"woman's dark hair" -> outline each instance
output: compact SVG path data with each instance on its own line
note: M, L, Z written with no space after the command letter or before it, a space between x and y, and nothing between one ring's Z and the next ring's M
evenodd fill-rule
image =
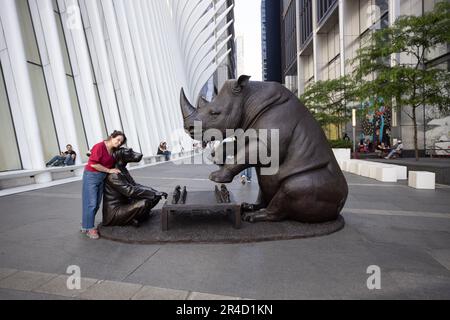
M123 142L121 146L126 144L127 140L127 138L125 134L121 131L119 131L115 130L109 137L108 140L114 139L115 138L119 136L122 136L123 138Z

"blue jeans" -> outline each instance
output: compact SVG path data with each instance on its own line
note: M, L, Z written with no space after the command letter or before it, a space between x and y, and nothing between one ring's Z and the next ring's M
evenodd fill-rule
M69 155L65 157L64 163L66 166L70 166L75 164L75 162L72 156L70 155Z
M245 175L249 181L250 180L252 179L252 168L248 168L246 169L243 171L242 170L241 176Z
M65 156L56 156L51 159L46 165L49 166L59 166L63 164L67 166L70 166L75 164L75 162L72 156L71 155L67 155Z
M95 228L95 216L99 208L100 204L102 200L104 185L104 181L106 177L106 173L97 172L93 172L85 170L83 175L82 194L82 203L83 207L82 220L82 230L91 230Z
M165 151L164 153L165 159L166 161L170 161L171 153L170 151Z

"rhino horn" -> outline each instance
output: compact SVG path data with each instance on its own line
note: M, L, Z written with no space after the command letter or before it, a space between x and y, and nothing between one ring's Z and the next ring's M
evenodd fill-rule
M184 120L190 118L193 114L197 112L197 111L190 103L186 97L185 93L183 88L181 89L180 100L180 104Z

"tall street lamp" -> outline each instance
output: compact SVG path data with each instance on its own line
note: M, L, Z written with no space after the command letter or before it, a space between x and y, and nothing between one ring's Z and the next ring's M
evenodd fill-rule
M353 138L353 149L355 156L356 154L356 108L353 108L352 111L352 120Z

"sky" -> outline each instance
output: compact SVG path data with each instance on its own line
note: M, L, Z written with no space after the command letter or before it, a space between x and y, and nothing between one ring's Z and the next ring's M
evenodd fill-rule
M238 70L238 75L245 74L252 76L252 80L257 81L262 81L262 67L261 44L261 0L235 0L235 6L234 10L235 18L235 32L237 37L242 36L244 39L244 57L243 70Z

